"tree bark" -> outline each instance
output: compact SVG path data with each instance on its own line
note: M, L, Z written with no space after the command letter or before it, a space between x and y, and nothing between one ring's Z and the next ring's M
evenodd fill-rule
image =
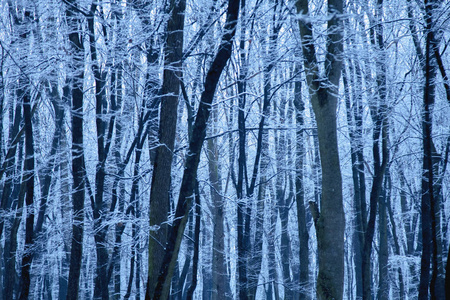
M344 69L343 78L345 93L345 97L347 121L349 126L349 133L352 168L352 174L354 193L353 198L354 216L353 223L355 227L352 241L356 291L356 298L362 298L363 293L362 272L362 251L364 240L364 228L366 227L365 188L365 179L363 159L362 126L362 118L361 114L362 110L362 95L355 96L355 88L349 89L356 84L362 89L362 84L360 80L352 80L347 74L346 69ZM350 90L352 90L354 97L352 106L350 96ZM350 71L353 71L352 61L348 62Z
M22 257L21 268L21 280L20 278L21 289L19 299L27 299L29 295L30 285L31 282L30 273L33 251L32 247L34 242L34 216L35 216L33 204L34 200L34 185L35 171L33 129L31 117L31 99L27 92L26 92L23 99L23 103L25 134L25 159L23 180L26 188L26 194L25 201L27 212L25 228L25 252Z
M377 299L382 300L389 300L389 267L388 263L389 253L388 245L387 218L387 198L390 191L386 191L386 184L387 180L385 180L385 188L383 194L380 199L379 208L379 250L378 254L379 284L377 294Z
M436 286L438 271L438 258L436 238L437 231L436 226L434 183L433 152L432 125L432 110L435 100L435 80L437 69L436 58L434 54L437 46L437 42L435 37L433 19L433 10L437 7L435 1L429 0L425 0L426 43L424 71L425 79L423 102L423 107L424 111L422 121L423 143L423 170L421 186L422 190L421 206L422 236L422 248L421 267L419 287L419 300L423 300L428 299L428 293L431 292L431 299L439 299L444 297L443 287ZM430 263L432 263L433 269L430 283Z
M167 36L166 45L164 49L164 66L163 83L161 89L162 98L161 102L159 132L158 137L160 146L156 149L150 193L150 226L158 228L150 234L153 236L149 239L148 278L146 292L146 299L152 298L155 292L159 271L162 266L164 255L164 246L167 241L168 228L167 221L167 217L170 211L170 202L169 198L171 185L171 174L173 153L176 131L178 99L180 91L180 80L182 77L182 61L183 43L184 15L186 4L186 0L171 0L170 5L171 15L168 21L167 28Z
M192 300L194 292L197 286L197 281L198 267L199 257L200 235L200 227L201 215L200 196L198 182L196 179L194 196L195 200L195 217L194 240L193 258L192 275L192 279L191 284L187 292L187 300Z
M71 82L72 86L71 118L72 122L72 176L73 180L72 193L73 216L72 233L72 242L70 258L67 300L74 300L78 299L79 287L79 282L82 264L83 238L84 208L85 194L85 167L83 137L83 102L84 64L84 50L83 43L78 32L78 28L80 22L74 9L77 7L76 2L71 0L66 10L66 16L69 29L69 36L70 46L74 55L72 59L74 74Z
M210 190L214 214L213 228L212 269L212 300L225 299L229 299L231 296L231 289L229 285L229 277L227 273L226 263L225 244L224 217L224 201L222 195L221 170L219 162L219 151L216 139L210 139L207 141L209 172L209 178L211 186ZM217 122L217 111L215 107L213 107L212 116L212 123Z
M325 75L320 74L315 51L311 22L307 20L309 10L307 1L296 1L297 12L307 16L298 20L302 44L302 48L307 81L312 104L317 123L322 175L322 196L320 202L320 214L315 222L318 245L319 274L317 280L317 299L343 299L344 271L344 240L345 220L342 195L342 181L339 158L339 151L337 141L336 112L338 96L338 89L341 73L342 60L340 56L343 49L341 28L341 21L338 15L343 13L343 2L339 0L332 0L327 2L330 16L328 23L327 48L325 63Z
M236 185L237 203L237 290L237 294L240 300L248 300L248 289L247 262L249 254L249 250L247 246L250 242L245 234L247 206L251 208L252 204L244 198L244 187L248 184L246 148L247 147L246 138L245 110L246 104L246 86L248 62L245 51L246 27L241 25L240 35L241 34L239 46L240 56L239 76L237 85L238 91L238 173ZM241 6L241 17L243 21L245 20L246 10L245 0L242 0L240 4Z
M301 81L296 79L295 86L294 105L296 109L296 143L295 166L296 172L295 183L298 230L300 247L299 252L300 273L299 278L300 289L299 296L299 300L307 300L311 299L309 291L310 289L309 268L309 234L307 226L306 217L304 194L303 174L305 149L303 144L305 140L303 136L304 116L303 118L305 107L302 97L301 99ZM296 74L300 68L299 68L297 65L296 70Z

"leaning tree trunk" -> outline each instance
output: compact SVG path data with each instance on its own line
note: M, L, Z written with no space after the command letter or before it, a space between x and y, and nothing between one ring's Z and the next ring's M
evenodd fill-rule
M206 127L210 112L210 108L219 79L231 55L232 47L232 40L235 34L236 27L239 9L239 0L229 0L227 14L227 18L221 43L217 54L213 61L205 79L204 88L194 124L191 138L189 142L188 156L187 156L174 221L171 228L166 246L165 253L153 299L167 299L169 294L171 280L177 259L187 220L191 200L193 194L202 145L206 135Z

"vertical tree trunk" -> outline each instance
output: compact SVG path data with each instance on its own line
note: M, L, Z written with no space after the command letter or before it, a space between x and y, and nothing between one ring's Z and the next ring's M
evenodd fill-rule
M305 151L304 148L304 143L305 139L303 137L304 115L305 106L301 94L301 82L299 79L295 81L295 88L294 103L296 110L296 143L295 166L296 171L295 180L295 184L296 198L298 230L300 247L299 252L299 260L300 266L299 283L300 287L299 298L301 300L309 300L310 298L309 259L309 234L307 226L304 196L303 172ZM300 70L299 65L296 68L296 74Z
M379 247L378 258L379 280L379 284L377 294L377 299L382 300L389 300L389 267L388 263L389 251L388 247L387 216L387 207L386 203L389 192L385 188L383 194L380 199L379 212ZM389 180L385 180L385 187L387 182Z
M247 179L246 146L247 148L246 139L245 110L246 104L246 82L248 63L245 52L246 26L241 26L240 34L241 34L239 45L240 55L240 70L237 87L239 95L238 100L238 134L239 138L238 157L238 173L236 185L237 203L237 285L237 294L240 300L244 300L248 299L248 294L247 261L249 254L246 245L249 241L245 238L245 225L247 206L252 206L244 197L244 187L248 184L246 180ZM241 17L243 21L241 24L244 24L246 9L245 0L241 0Z
M192 281L187 292L187 300L192 300L194 292L197 286L197 281L198 267L199 257L200 235L200 223L201 219L200 216L201 212L200 201L200 196L199 191L198 182L196 179L195 186L195 192L194 196L195 200L195 222L194 237L194 241L192 275Z
M434 81L436 74L436 65L434 59L434 47L436 47L436 43L433 30L432 12L434 8L434 1L425 1L426 41L425 62L424 70L425 72L425 81L423 101L424 103L424 110L422 122L423 140L423 163L421 208L422 234L422 248L421 267L419 289L419 300L423 300L428 299L430 284L430 264L433 253L436 249L436 245L433 245L433 235L436 234L432 215L434 212L434 184L432 152L432 108L435 98L435 86ZM433 299L434 286L432 290L431 298Z
M277 271L276 250L276 233L277 213L276 190L276 186L274 190L273 185L270 185L270 193L273 197L270 197L268 202L269 206L269 225L267 235L267 252L268 276L267 289L266 296L268 300L279 300L278 277Z
M290 274L290 239L288 231L289 213L289 209L288 196L286 192L288 184L288 178L286 173L287 167L286 161L287 149L286 135L284 131L280 131L278 136L275 137L275 155L277 163L276 193L277 207L281 225L280 250L281 265L285 298L286 299L292 299L293 295L292 290ZM282 97L276 110L279 110L279 118L278 123L281 128L285 127L285 120L287 119L286 112L287 99Z
M186 0L171 0L170 5L171 15L168 21L167 28L167 38L164 50L164 66L163 83L161 89L162 98L161 102L159 132L158 135L160 145L156 150L154 162L150 194L150 226L155 226L159 229L152 232L152 236L149 240L148 277L146 292L146 299L152 298L155 292L159 270L161 269L164 256L164 245L166 244L168 231L167 218L170 211L169 193L171 186L171 173L173 152L176 132L178 100L180 89L180 78L182 78L182 60L183 43L184 15L186 4Z
M343 299L344 271L344 240L345 220L342 195L342 181L339 158L339 151L337 141L337 121L336 112L338 96L338 89L341 73L342 59L340 55L343 49L341 27L341 22L338 16L343 10L343 2L339 0L332 0L327 2L330 16L328 23L327 48L325 63L326 76L321 75L319 69L316 56L311 23L306 19L302 18L298 21L302 42L302 48L307 81L312 104L317 123L322 175L322 196L320 202L320 215L317 210L312 211L315 222L318 245L319 272L317 282L317 299ZM308 15L308 1L296 1L297 13Z
M449 249L447 256L446 268L445 283L445 293L446 299L450 299L450 251Z
M216 139L210 139L207 141L209 172L209 180L211 184L210 192L212 200L214 215L213 227L212 270L212 300L225 299L229 299L231 290L229 283L229 277L227 273L226 263L225 244L224 217L224 201L222 195L221 168L219 162L219 151ZM217 108L213 107L212 116L212 123L217 122ZM210 132L215 132L214 127Z
M391 199L391 195L393 188L392 183L392 179L389 171L387 174L387 185L386 189L388 193L386 200L386 207L389 216L389 220L391 224L391 228L394 245L394 250L393 251L395 255L400 255L400 248L399 237L397 233L397 226L394 218L394 214L392 210ZM405 282L402 269L402 266L398 266L398 282L399 280L398 296L400 300L405 300Z
M101 299L105 300L109 299L107 269L108 263L107 234L107 226L104 226L105 210L104 197L106 170L106 162L109 148L106 133L107 128L105 119L106 109L106 73L102 71L97 56L97 37L95 33L95 16L97 13L97 4L93 3L90 9L89 15L87 19L89 36L89 45L92 67L95 83L95 96L97 151L98 158L95 177L95 202L93 203L94 229L94 237L96 248L96 258L97 262L94 295L95 299ZM108 38L103 36L105 40Z
M365 188L363 189L361 184L365 184L364 172L364 164L358 159L363 157L361 140L362 138L362 127L361 116L359 116L359 109L354 109L354 106L361 107L361 97L354 97L352 106L350 98L350 87L357 83L355 82L349 83L349 77L347 74L346 69L344 69L343 78L345 93L345 97L347 121L349 128L349 133L352 167L352 174L354 193L353 198L354 216L353 223L355 228L353 234L352 244L353 250L353 256L356 290L356 298L362 298L362 250L364 238L364 225L366 221L363 217L365 214L365 204L363 207L362 202L365 202L365 197L361 194L365 193ZM351 63L349 60L349 69L352 70Z
M119 300L121 296L121 257L119 249L122 245L121 236L125 225L120 221L115 227L114 233L115 239L114 249L112 254L108 272L108 276L111 277L114 270L114 299ZM112 83L111 100L111 107L113 111L118 111L122 105L122 80L123 78L121 66L120 65L115 68L116 75L113 85ZM123 182L115 181L116 183L113 188L112 193L112 202L111 207L119 198L118 211L124 214L124 197L125 191ZM122 120L119 118L114 124L116 133L114 143L118 146L123 137L122 128ZM117 169L121 170L124 168L121 157L120 152L118 147L114 147L113 154ZM124 175L119 173L119 178Z
M72 59L74 74L71 82L72 88L71 118L72 122L72 179L73 177L72 196L73 221L72 228L72 237L69 272L67 300L74 300L78 299L80 273L82 264L83 236L84 211L85 189L84 175L85 171L83 136L83 94L84 72L84 50L83 43L78 32L79 22L77 19L77 15L74 10L77 7L75 1L71 0L66 10L66 15L69 31L69 39L71 48L74 55Z
M23 179L26 190L26 195L25 200L27 216L26 215L25 234L25 252L22 257L21 268L21 280L20 278L21 289L19 299L27 299L29 295L30 285L31 282L30 273L32 258L32 248L34 241L34 216L35 216L33 204L34 200L34 182L35 172L34 168L35 164L34 159L34 152L33 129L31 117L31 99L27 92L25 92L23 99L24 122L25 130L25 155L24 174Z

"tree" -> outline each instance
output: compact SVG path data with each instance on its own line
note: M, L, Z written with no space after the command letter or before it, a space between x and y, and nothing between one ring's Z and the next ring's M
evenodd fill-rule
M171 172L177 120L177 113L178 99L180 91L180 80L182 76L183 33L184 23L184 15L186 4L184 0L179 1L170 1L170 7L171 15L168 21L167 28L167 40L164 50L164 62L165 66L161 91L162 97L160 115L159 134L158 132L159 145L156 150L152 178L150 197L150 226L157 226L159 229L151 233L152 237L149 240L149 267L146 294L147 299L153 297L159 272L163 263L164 249L162 246L166 244L168 231L167 218L170 211L169 196L171 185Z
M294 88L295 90L294 100L296 124L296 146L295 165L296 169L295 184L295 189L298 224L298 232L300 244L299 255L300 270L299 271L300 295L299 299L310 299L308 291L308 288L310 284L309 273L309 234L306 222L305 200L304 185L304 180L303 176L304 172L304 156L305 148L303 144L305 140L303 137L304 117L304 111L305 109L301 94L302 83L296 79ZM300 68L297 64L295 71L299 71Z
M72 230L72 237L69 272L67 300L72 299L78 299L79 291L79 285L83 247L84 208L85 194L85 167L83 137L83 106L84 94L83 90L84 76L84 49L83 42L78 31L80 21L75 1L70 1L67 3L66 14L68 29L68 34L71 52L73 53L71 69L73 69L73 78L71 78L71 108L72 142L72 173L73 183L72 187L73 191L72 198L73 219Z
M342 182L337 139L336 116L336 111L338 96L338 89L341 73L342 60L341 56L343 48L341 28L342 26L341 15L343 11L343 2L339 0L328 1L328 32L326 39L325 73L321 74L317 59L313 36L313 30L309 12L308 1L296 1L297 12L301 15L298 22L302 43L303 60L310 97L317 123L322 175L322 196L320 200L320 213L316 202L312 206L312 212L316 229L318 247L319 271L317 281L317 299L343 299L344 269L344 238L345 220L342 196Z

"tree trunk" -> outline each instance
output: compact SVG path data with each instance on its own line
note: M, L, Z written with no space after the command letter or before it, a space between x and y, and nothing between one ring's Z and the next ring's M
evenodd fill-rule
M435 2L425 0L426 41L425 61L424 70L425 76L424 97L423 95L424 110L422 122L423 140L423 171L421 184L422 190L421 206L422 236L422 247L421 268L419 288L419 300L427 300L430 287L430 264L433 255L433 269L438 266L435 260L437 257L435 239L436 232L434 210L435 212L434 188L433 184L434 182L432 150L433 141L432 140L432 108L435 101L435 80L437 69L434 53L434 48L437 46L434 34L432 16ZM434 284L436 279L437 273L433 270L433 276L431 284L431 299L436 297Z
M349 128L349 134L351 154L353 187L354 188L353 203L354 215L353 224L355 228L352 239L354 270L355 274L356 294L357 299L362 298L363 293L362 288L362 250L364 238L364 225L366 221L364 217L365 215L365 205L361 204L366 201L362 193L365 193L365 189L364 164L360 160L363 156L363 150L361 141L362 137L362 127L361 116L359 116L359 109L353 109L354 106L362 107L360 97L354 97L352 107L350 96L350 90L349 86L353 86L356 82L349 83L349 77L347 74L346 69L344 69L343 78L345 93L345 97L347 121ZM351 63L349 60L349 69L352 70Z
M209 180L211 184L210 190L214 214L213 228L212 267L212 300L225 299L229 299L231 290L229 283L229 277L227 273L225 247L224 214L224 201L222 195L221 168L219 162L219 151L216 139L210 139L207 141L209 172ZM212 116L212 125L217 122L217 111L215 107L213 107ZM215 132L214 127L211 131Z
M107 234L107 226L104 226L106 213L104 205L104 197L106 170L105 170L109 147L109 141L106 135L107 128L105 119L106 109L106 73L102 71L97 56L97 47L96 42L99 37L95 35L95 16L97 12L97 4L92 3L89 14L87 19L89 35L89 44L92 67L95 83L95 96L97 151L98 158L95 177L95 201L92 205L94 220L94 237L96 248L96 258L97 262L94 295L95 299L101 299L105 300L109 299L107 269L108 263ZM103 36L105 40L108 38Z
M85 175L84 149L83 140L83 94L84 72L84 50L83 43L78 33L79 20L77 20L77 15L74 10L77 6L75 1L72 0L66 10L66 16L69 29L69 37L71 49L74 54L72 62L75 70L72 80L72 102L71 106L72 130L72 180L73 178L72 195L73 222L72 227L72 242L70 258L67 300L74 300L78 299L80 273L82 264L83 238L84 209L85 193L85 183L84 179Z
M287 149L286 135L284 131L280 131L278 137L275 135L275 155L277 163L276 192L276 207L277 207L281 225L280 250L281 265L285 298L286 299L292 299L293 295L292 290L290 274L290 239L288 231L289 213L289 209L288 196L286 192L288 184L288 177L286 173L287 167L286 161ZM288 119L286 115L286 97L279 100L279 106L274 111L279 111L279 119L277 123L282 127L285 127L285 120Z
M389 180L385 180L385 188L383 194L380 199L379 212L379 244L378 261L379 273L378 271L379 279L379 284L377 294L377 299L382 300L389 300L389 267L388 263L389 253L388 245L387 218L387 206L386 204L389 191L386 191L386 182Z
M249 203L248 199L244 199L244 188L248 183L247 178L246 137L245 111L246 105L246 85L248 62L245 49L246 31L245 26L241 26L239 47L240 53L240 71L237 85L238 91L238 153L238 173L236 185L237 203L237 284L236 282L238 299L244 300L248 299L248 291L247 262L250 249L246 246L250 242L245 234L245 226L247 207L251 207L252 203ZM244 23L246 12L246 1L242 0L240 4L241 6L241 17L243 21L241 24L246 24Z
M31 117L31 99L27 92L23 96L24 123L25 129L25 158L23 182L26 189L26 194L25 201L26 207L25 242L25 251L22 257L21 268L21 280L20 278L21 289L19 299L28 299L31 280L30 273L33 251L32 247L34 242L34 216L35 216L33 204L34 200L34 182L35 172L34 151L33 128Z
M298 23L302 40L302 48L307 81L312 104L317 123L322 175L322 196L320 202L320 214L314 217L318 244L319 272L317 282L317 299L343 299L344 271L344 240L345 220L342 195L342 181L337 140L336 114L338 89L340 79L342 62L340 55L343 49L340 19L334 13L341 14L343 10L343 2L339 0L330 0L328 4L328 10L331 15L328 22L327 49L325 61L326 77L320 74L316 56L311 23L305 19L300 19ZM297 13L308 15L308 1L296 1Z
M164 245L166 244L168 231L167 218L170 211L170 202L169 197L171 185L171 174L173 153L176 131L178 99L180 91L180 80L182 77L182 61L183 43L184 15L186 4L186 0L171 0L170 5L171 15L168 21L167 28L167 38L166 45L164 49L164 66L163 83L161 88L162 100L161 98L160 120L158 137L160 146L156 150L154 162L150 194L150 225L158 229L150 233L153 235L149 240L148 277L146 292L146 299L152 298L155 292L159 270L161 269L164 256Z
M195 202L195 218L194 241L193 257L192 276L192 281L187 292L187 300L192 300L194 292L197 286L197 281L198 267L199 257L200 235L200 223L201 219L200 216L201 212L200 201L200 196L199 191L198 182L196 179L195 186L195 196L194 194Z
M295 179L296 203L297 209L298 229L300 249L299 250L299 260L300 266L299 283L300 287L299 298L301 300L309 300L310 298L309 259L309 234L307 226L304 196L303 172L305 151L304 146L305 140L303 136L304 116L305 105L301 96L301 80L295 80L295 88L294 103L296 110L296 149L295 168L296 172ZM297 65L296 70L296 74L300 68L299 68Z

